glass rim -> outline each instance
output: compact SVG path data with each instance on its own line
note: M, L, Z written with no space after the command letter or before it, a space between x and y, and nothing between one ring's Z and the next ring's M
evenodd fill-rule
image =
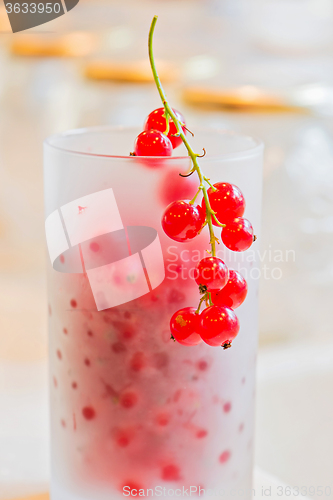
M57 145L56 140L72 136L83 135L89 133L98 133L108 131L113 132L130 131L132 130L135 135L140 128L133 126L96 126L73 129L60 133L50 135L44 139L43 144L54 149L70 154L86 157L135 160L142 158L149 160L163 159L163 161L184 160L188 160L190 156L140 156L140 157L128 155L110 155L78 151ZM207 127L203 127L196 130L204 132L210 131L218 135L250 139L254 141L254 145L243 150L230 153L224 153L212 155L207 154L199 161L231 159L242 159L256 155L264 149L264 144L262 140L254 136L249 135L236 132L230 129L211 128Z

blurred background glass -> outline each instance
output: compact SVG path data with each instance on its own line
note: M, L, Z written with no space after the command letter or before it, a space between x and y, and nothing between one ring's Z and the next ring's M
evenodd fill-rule
M141 125L149 112L160 105L156 89L147 79L147 35L153 14L159 15L155 39L155 51L170 102L184 113L192 130L201 127L227 128L259 137L266 143L264 178L263 235L260 247L263 269L261 276L257 446L257 463L286 482L301 485L330 485L332 481L327 464L333 464L332 406L327 400L333 381L333 336L330 306L333 300L333 125L332 121L333 85L333 0L161 0L155 1L81 0L78 6L65 16L33 30L13 35L2 5L0 12L0 320L0 403L2 422L0 426L0 499L47 487L47 406L46 383L47 333L42 162L42 141L47 135L68 129L96 125Z

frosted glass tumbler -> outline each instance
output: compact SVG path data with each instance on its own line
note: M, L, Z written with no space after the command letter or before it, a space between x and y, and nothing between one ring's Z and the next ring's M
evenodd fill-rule
M161 229L161 217L166 205L177 199L191 199L197 189L198 181L195 175L185 179L178 175L189 171L190 161L182 147L173 153L184 156L165 158L141 158L127 156L139 131L134 129L96 128L69 132L45 140L45 179L46 235L49 257L48 274L50 354L52 469L51 500L110 500L133 496L216 496L220 498L251 498L255 369L257 341L258 286L260 273L257 242L246 253L238 254L228 251L220 244L217 254L233 269L239 269L247 280L249 289L247 301L236 311L242 328L231 349L213 348L203 343L193 347L185 347L170 339L169 320L182 307L198 305L200 295L192 276L199 259L207 256L209 241L207 229L190 242L181 244L169 239ZM192 142L199 154L204 146L208 153L200 162L205 174L213 182L223 181L235 183L244 193L247 205L245 216L251 220L260 242L260 228L263 145L252 138L232 133L206 130L198 132ZM221 230L215 228L218 238Z

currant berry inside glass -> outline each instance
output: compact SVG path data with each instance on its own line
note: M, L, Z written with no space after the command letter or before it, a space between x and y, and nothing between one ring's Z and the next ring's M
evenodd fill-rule
M173 337L181 344L187 346L193 346L199 344L202 340L198 332L199 330L199 314L196 314L196 309L192 307L188 307L180 310L175 313L172 317L170 323L170 330Z
M160 131L156 130L149 130L141 133L139 135L135 140L134 151L137 156L171 156L173 151L172 143L169 138Z
M228 278L228 269L225 263L220 259L216 257L206 257L200 261L196 269L195 280L200 287L204 287L204 291L215 292L221 289L226 285Z
M147 131L152 129L160 131L164 133L166 130L166 124L165 111L164 106L160 108L156 109L149 114L145 122L144 126L144 130ZM174 123L170 117L169 122L169 132L167 136L170 140L174 149L182 143L182 139L180 137L176 137L173 135L177 134L177 129ZM177 110L173 109L174 112L178 120L182 123L186 125L184 116ZM182 127L184 134L186 134L186 128Z
M232 221L228 222L226 226L222 229L221 238L226 247L231 250L239 252L247 250L252 245L254 238L253 232L253 228L251 224L247 219L243 218L237 218Z
M227 307L214 305L205 309L200 316L200 336L205 343L211 346L221 346L225 344L231 343L238 334L240 327L238 319L233 310Z
M190 204L190 200L174 201L167 207L162 217L162 227L165 233L172 239L179 242L185 242L190 240L197 236L205 221L205 214L200 205L194 205Z
M234 310L240 306L244 301L247 295L248 288L246 280L244 278L238 271L229 269L229 276L228 280L226 284L221 290L217 292L212 294L211 298L214 305L222 306L226 306Z
M231 219L243 216L245 209L245 199L240 189L233 184L221 182L214 184L215 191L210 187L207 192L212 210L217 213L215 215L220 223L224 223ZM212 221L215 226L219 226L213 217ZM203 209L205 206L204 199L202 203Z

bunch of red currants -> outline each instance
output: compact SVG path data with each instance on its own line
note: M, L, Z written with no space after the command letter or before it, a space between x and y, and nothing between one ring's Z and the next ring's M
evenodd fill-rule
M167 126L164 107L161 107L150 113L145 122L144 127L144 131L136 138L134 147L135 147L133 155L136 156L171 156L174 148L178 147L182 143L182 139L178 135L176 125L170 119L169 128L167 135L165 133ZM184 117L180 112L173 110L177 118L181 124L184 132L186 135L186 126Z
M199 287L199 291L202 296L198 308L186 307L176 312L171 319L170 326L172 338L183 345L190 346L196 345L203 341L210 346L221 346L228 349L239 332L240 325L234 310L244 302L247 294L247 284L243 276L235 270L229 270L224 262L214 254L215 242L212 246L212 255L201 260L196 269L195 280ZM191 172L197 171L200 179L199 193L201 189L204 196L201 204L195 204L197 194L193 200L180 200L172 202L165 210L162 219L162 227L167 236L178 242L185 242L193 239L199 234L205 225L209 224L212 240L220 242L214 235L212 225L222 227L221 240L228 249L239 252L247 250L256 239L251 223L243 217L245 210L245 199L239 188L233 184L222 182L212 185L202 174L200 167L196 164ZM181 113L173 110L174 115L178 122L178 129L170 116L168 126L164 106L150 113L145 123L145 131L138 136L135 142L135 156L171 156L173 149L180 145L184 138L187 130L185 120ZM202 185L202 178L211 186L206 192ZM203 302L207 305L204 311L199 313ZM180 125L185 135L180 137Z

